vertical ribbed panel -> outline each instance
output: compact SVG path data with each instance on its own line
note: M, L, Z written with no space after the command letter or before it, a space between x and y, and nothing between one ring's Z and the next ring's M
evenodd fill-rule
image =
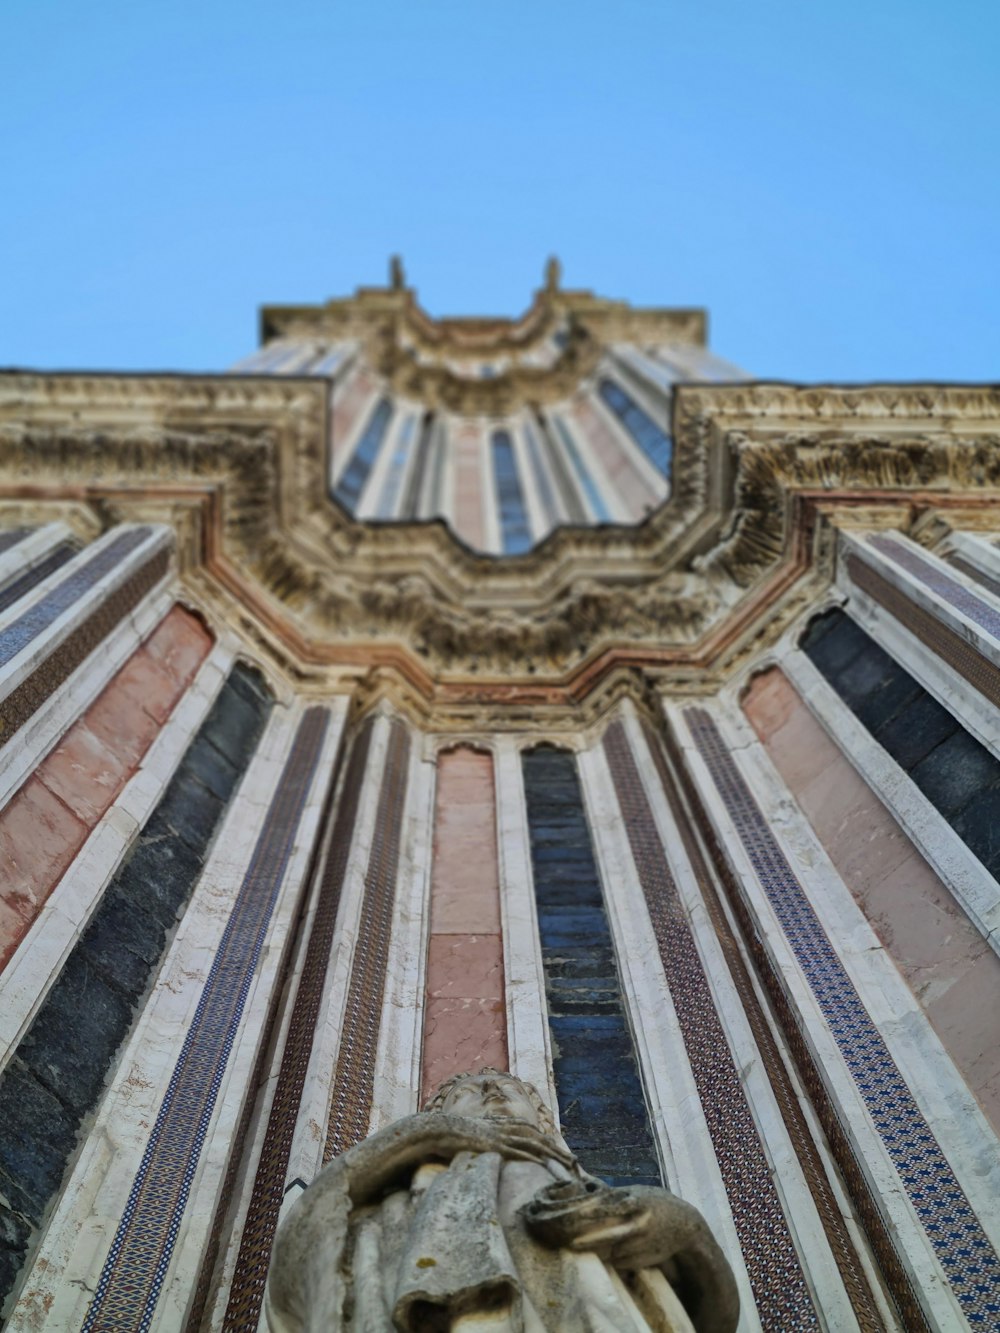
M508 1062L493 755L462 748L438 756L430 901L430 916L421 1078L421 1100L425 1100L446 1078L486 1066L507 1069Z
M317 891L317 905L283 1049L276 1086L246 1216L223 1325L227 1333L258 1328L271 1251L286 1183L287 1169L327 973L340 901L370 748L373 720L364 723L351 751ZM217 1213L220 1218L224 1215L227 1199L223 1197ZM210 1276L210 1265L205 1265L204 1274Z
M328 1161L367 1136L371 1114L376 1058L394 906L411 739L403 722L392 721L363 900L332 1095L324 1158Z

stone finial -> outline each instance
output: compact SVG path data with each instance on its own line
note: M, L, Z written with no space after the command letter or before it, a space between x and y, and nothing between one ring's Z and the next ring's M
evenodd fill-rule
M392 290L399 291L405 289L405 273L402 258L398 255L392 255L390 258L389 270L390 276L390 286Z
M485 1327L581 1333L596 1326L675 1333L734 1333L740 1306L732 1271L698 1210L663 1188L609 1186L587 1174L558 1134L551 1114L534 1087L495 1069L450 1078L421 1112L398 1121L351 1148L325 1168L295 1204L278 1233L267 1287L266 1308L271 1333L316 1333L347 1328L395 1329L400 1333Z
M552 256L548 260L545 267L545 281L546 291L553 293L557 291L561 282L562 270L561 262L556 256Z

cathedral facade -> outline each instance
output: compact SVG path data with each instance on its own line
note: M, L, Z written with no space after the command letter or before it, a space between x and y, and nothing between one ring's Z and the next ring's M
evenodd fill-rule
M756 381L709 351L703 311L640 308L562 287L556 262L521 319L431 319L394 262L388 285L314 307L264 307L259 350L225 374L1 374L0 387L0 1301L12 1330L257 1330L276 1228L324 1164L424 1103L451 1076L489 1066L535 1084L585 1170L615 1184L662 1185L698 1206L735 1271L745 1331L1000 1329L1000 391L982 385L801 386Z

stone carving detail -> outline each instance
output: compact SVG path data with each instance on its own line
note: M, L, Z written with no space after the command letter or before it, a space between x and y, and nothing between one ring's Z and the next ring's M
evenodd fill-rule
M672 497L637 527L561 527L518 561L497 560L465 550L442 523L369 525L350 518L326 493L326 385L297 378L38 375L17 372L0 376L0 498L14 523L70 518L82 537L121 521L172 523L187 593L211 619L228 621L288 676L327 690L338 672L364 676L370 696L390 688L399 707L422 710L446 729L463 729L488 698L499 726L511 707L546 706L576 723L602 691L638 688L638 671L695 692L714 689L752 651L774 640L801 601L803 579L829 577L835 526L847 522L911 528L929 508L961 515L961 526L978 526L1000 488L1000 391L987 388L797 388L785 385L679 386L675 394L675 476Z
M429 1333L442 1330L578 1333L613 1329L620 1333L733 1333L740 1313L736 1284L728 1264L698 1210L663 1188L608 1186L585 1174L557 1132L550 1112L533 1086L490 1069L449 1079L422 1113L402 1119L350 1149L327 1167L295 1205L277 1237L265 1301L271 1333L347 1329Z

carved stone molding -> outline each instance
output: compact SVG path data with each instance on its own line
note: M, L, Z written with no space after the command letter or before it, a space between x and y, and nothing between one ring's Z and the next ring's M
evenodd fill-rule
M866 511L905 529L929 509L972 513L995 503L1000 479L1000 390L974 387L798 388L786 385L680 386L675 395L675 488L671 498L637 527L562 528L525 556L503 559L471 553L441 523L370 525L350 519L325 493L327 389L316 380L62 375L0 375L0 495L21 521L87 513L94 528L125 520L168 521L176 528L183 577L207 611L240 626L290 676L303 683L365 676L391 673L428 708L458 720L469 708L503 712L543 705L572 713L619 672L642 672L696 693L715 684L772 638L830 573L832 530Z

